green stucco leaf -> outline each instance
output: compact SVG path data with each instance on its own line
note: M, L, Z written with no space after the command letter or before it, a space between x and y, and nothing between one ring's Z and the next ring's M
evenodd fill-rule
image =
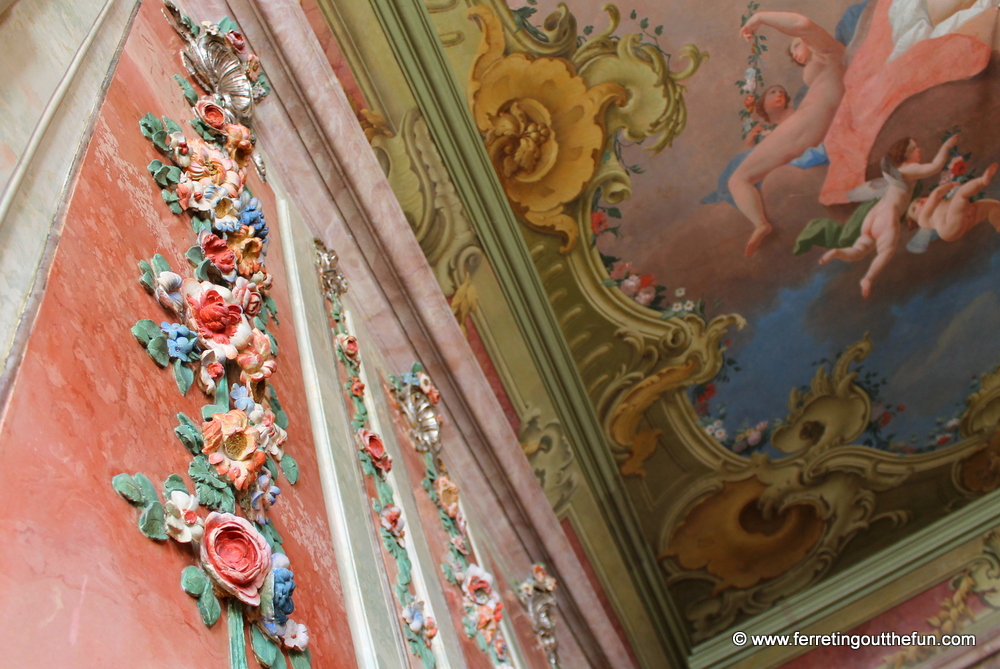
M285 454L279 463L283 474L290 484L295 484L298 482L300 475L298 463L291 455Z
M281 652L277 645L264 635L256 625L251 628L251 641L253 652L259 664L266 668L277 667L284 669L283 662L279 663L279 658L281 658Z
M138 473L134 475L134 479L141 491L143 504L147 504L154 501L158 501L159 497L155 487L149 478L143 474Z
M189 493L184 480L179 474L170 474L164 482L164 493L165 497L169 497L170 493L174 491L180 491L185 493Z
M130 329L136 340L145 347L154 338L161 335L161 331L158 325L153 321L149 319L143 319L135 323L137 324Z
M157 365L165 369L169 363L169 356L167 340L165 336L161 334L150 340L146 347L147 352Z
M178 413L177 418L180 424L174 428L174 433L185 447L192 453L196 455L201 453L203 442L200 427L193 422L189 417L182 413Z
M139 529L149 538L155 540L167 540L165 529L164 512L163 505L157 500L147 504L138 521Z
M211 589L211 583L205 573L198 566L188 566L182 571L181 578L181 585L183 590L189 595L196 598L200 597L207 588Z
M216 623L221 615L221 606L210 585L208 585L201 594L198 599L198 608L203 622L208 628ZM242 625L240 631L242 633Z
M194 371L181 360L177 358L172 365L176 383L182 395L186 394L193 382L194 376Z
M207 508L215 511L231 513L235 510L235 499L233 491L228 482L219 477L212 466L208 462L206 456L200 455L189 464L189 475L195 483L196 494L201 504Z
M127 501L136 505L142 505L144 502L143 494L139 486L131 475L122 473L112 477L112 485L116 492Z
M311 669L311 656L309 650L307 649L302 652L295 651L293 650L288 652L288 659L290 660L292 669Z
M198 100L198 96L187 79L178 74L174 74L173 77L181 88L185 99L192 106L196 104Z

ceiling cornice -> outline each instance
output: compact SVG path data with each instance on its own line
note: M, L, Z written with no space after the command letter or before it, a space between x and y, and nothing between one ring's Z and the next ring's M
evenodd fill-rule
M659 566L641 533L635 514L627 497L601 425L540 280L520 230L520 224L508 202L465 103L464 91L457 81L424 7L419 0L370 0L389 40L457 191L500 284L546 390L573 445L584 473L602 501L606 519L628 563L635 566L631 574L662 642L675 666L685 666L691 643L677 611L666 592Z

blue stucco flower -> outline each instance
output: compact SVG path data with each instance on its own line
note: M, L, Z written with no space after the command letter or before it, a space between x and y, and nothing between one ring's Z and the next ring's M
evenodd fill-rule
M168 352L171 358L189 362L200 360L200 352L197 348L197 335L185 326L177 323L161 322L161 330L167 339Z
M274 594L273 601L275 612L274 622L279 625L283 625L288 622L288 617L294 610L294 604L292 598L296 585L293 572L289 569L290 563L286 556L280 553L274 553L272 557L272 571L274 579Z
M263 211L262 204L258 198L254 197L248 197L245 192L240 201L241 208L240 213L239 222L241 226L250 226L254 231L254 235L262 240L266 239L269 231L266 222Z
M239 409L249 416L256 409L256 402L249 395L248 388L244 385L234 385L230 393L231 399L233 400L235 408Z
M281 489L273 484L270 472L266 468L258 478L251 496L251 505L254 511L256 523L265 524L269 522L266 512L276 501L277 496L281 493Z

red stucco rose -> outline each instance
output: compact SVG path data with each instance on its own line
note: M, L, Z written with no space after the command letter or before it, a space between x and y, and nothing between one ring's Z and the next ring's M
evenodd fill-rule
M358 430L357 435L361 449L368 453L372 460L374 466L386 474L391 470L391 458L386 451L385 447L380 437L376 434L363 428Z
M243 314L242 308L234 302L230 289L207 282L201 282L191 279L185 279L181 290L188 305L187 316L187 324L190 329L198 334L200 342L207 348L216 349L221 357L232 359L250 342L252 331Z
M224 274L230 274L235 270L237 261L234 252L227 246L226 241L214 234L210 233L203 235L200 244L204 255Z
M201 545L201 561L219 587L251 606L260 606L259 591L271 567L271 551L264 537L245 519L232 514L212 512L206 520L204 535Z

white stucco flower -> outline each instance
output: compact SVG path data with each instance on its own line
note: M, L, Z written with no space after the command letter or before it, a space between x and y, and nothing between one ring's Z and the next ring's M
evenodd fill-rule
M282 638L282 642L286 648L302 651L308 646L309 641L308 630L306 626L289 619L286 625L286 630Z
M171 491L169 498L164 505L166 531L169 536L180 543L199 542L204 534L204 521L197 513L199 502L197 497L182 491Z

